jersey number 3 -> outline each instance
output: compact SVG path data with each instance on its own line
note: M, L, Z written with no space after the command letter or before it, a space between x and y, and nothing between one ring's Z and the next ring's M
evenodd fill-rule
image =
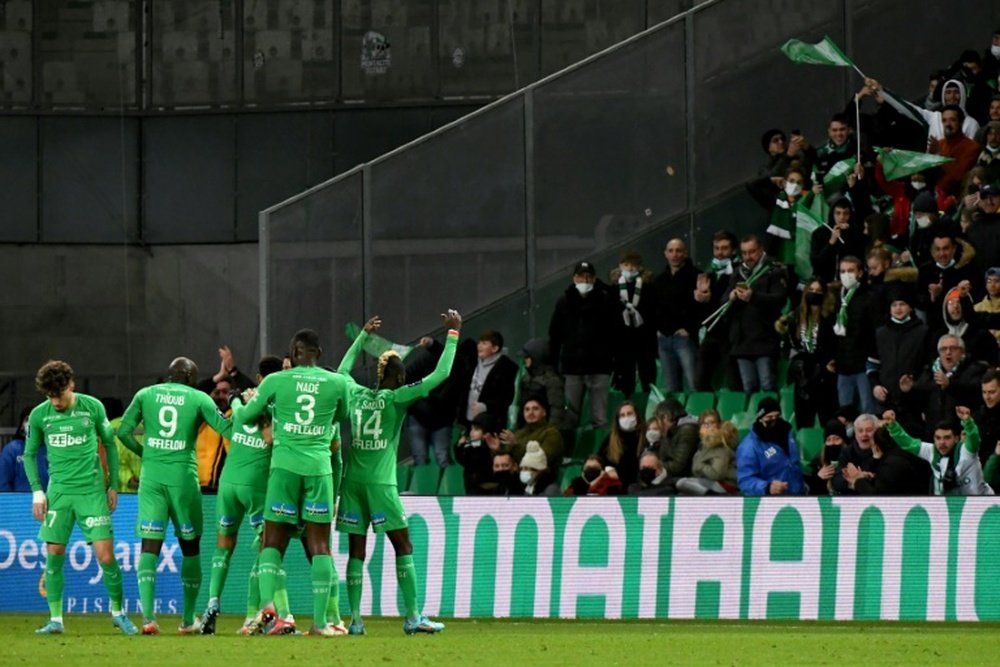
M297 397L296 401L299 405L301 409L294 414L295 420L299 425L305 426L309 425L314 421L315 415L315 408L316 400L313 396L306 394L302 394Z

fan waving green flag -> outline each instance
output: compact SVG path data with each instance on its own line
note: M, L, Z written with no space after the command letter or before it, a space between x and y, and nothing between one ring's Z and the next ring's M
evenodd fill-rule
M808 280L812 275L812 268L810 256L812 234L818 227L823 226L825 216L821 212L827 205L823 196L813 197L815 205L810 207L805 202L805 197L795 204L796 229L795 244L795 269L798 276L803 280Z
M822 40L814 44L809 44L797 39L789 39L781 48L782 52L791 60L798 64L807 64L852 67L856 69L854 64L827 35Z
M823 184L824 190L827 195L831 193L839 191L843 186L857 161L855 157L836 162L823 179Z
M376 334L369 334L363 346L364 351L377 359L384 352L391 350L395 351L399 355L401 359L405 359L413 349L413 346L408 346L395 343L383 337ZM355 339L361 331L361 327L350 321L345 327L345 334L350 339Z
M953 158L949 157L905 150L876 147L875 149L881 159L884 175L887 180L897 179L935 167L953 161Z

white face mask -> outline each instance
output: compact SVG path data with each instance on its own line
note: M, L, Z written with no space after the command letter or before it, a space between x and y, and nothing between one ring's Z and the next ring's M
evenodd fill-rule
M920 215L915 217L915 221L918 228L924 229L929 227L933 223L930 217L926 215Z
M911 187L916 190L919 191L923 190L926 186L926 183L922 181L911 181Z
M991 55L996 58L1000 58L1000 46L995 45L991 45L990 50Z
M784 188L784 192L789 196L798 196L802 191L802 184L795 182L786 182Z
M532 472L525 470L521 470L519 473L519 478L522 484L527 485L531 482L532 478Z
M634 415L625 416L619 417L618 422L621 429L626 432L633 432L637 426L637 417Z
M574 283L577 290L581 295L585 295L589 293L593 290L594 286L592 283Z
M846 289L850 290L858 284L858 278L855 274L848 272L840 272L840 279L842 286Z
M621 275L627 280L631 280L639 275L637 270L631 270L621 269Z
M947 269L951 267L955 264L955 262L954 258L945 263L946 264L942 264L939 262L935 262L936 266L941 269Z
M646 439L648 443L654 444L658 442L661 437L661 433L657 430L651 429L646 431Z

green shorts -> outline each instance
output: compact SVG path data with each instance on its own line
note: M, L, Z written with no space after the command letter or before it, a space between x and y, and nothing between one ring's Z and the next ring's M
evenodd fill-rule
M47 543L67 545L73 529L74 523L79 525L85 540L89 543L113 539L111 516L105 492L95 490L89 493L71 494L53 490L47 494L48 510L39 532L38 539Z
M178 486L170 486L142 477L138 492L138 511L136 523L136 535L142 539L165 540L168 518L173 525L176 537L185 540L192 540L201 536L203 528L202 496L197 478L192 477L188 482Z
M374 533L380 533L407 528L408 524L397 487L393 485L384 485L370 484L345 480L343 483L337 513L336 529L342 532L365 535L370 524Z
M219 486L216 503L217 530L219 535L237 535L245 517L249 518L250 529L257 531L263 527L263 511L266 490L249 485L223 482Z
M311 476L301 475L279 468L272 468L268 481L264 513L265 520L275 522L297 524L301 521L317 523L331 523L333 518L333 479L331 474Z

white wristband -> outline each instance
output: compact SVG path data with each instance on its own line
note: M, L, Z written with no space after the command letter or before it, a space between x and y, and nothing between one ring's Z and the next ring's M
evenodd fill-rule
M43 504L46 500L46 495L44 491L34 491L32 496L32 500L33 504Z

